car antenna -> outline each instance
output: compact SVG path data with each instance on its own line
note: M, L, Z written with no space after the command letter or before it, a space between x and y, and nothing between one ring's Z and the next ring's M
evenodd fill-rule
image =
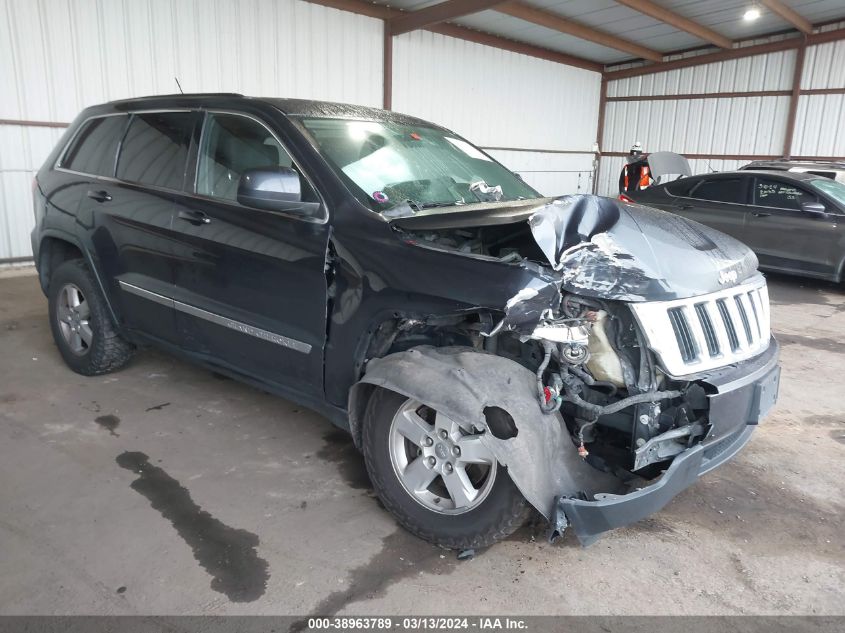
M181 94L184 94L184 92L179 81L178 77L174 77L174 79Z
M712 168L712 166L709 159L705 159L709 170L710 170L710 173L716 173L716 170Z

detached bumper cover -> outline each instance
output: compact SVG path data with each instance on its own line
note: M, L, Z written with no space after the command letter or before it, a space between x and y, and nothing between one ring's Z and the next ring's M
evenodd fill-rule
M564 515L583 545L590 545L604 532L636 522L660 510L678 494L696 482L699 477L732 458L748 443L757 424L770 410L777 398L780 369L777 363L779 347L774 338L768 350L756 358L712 374L701 380L717 390L709 396L711 431L702 443L677 455L663 475L652 484L626 494L595 494L592 500L561 498L557 501L557 512Z

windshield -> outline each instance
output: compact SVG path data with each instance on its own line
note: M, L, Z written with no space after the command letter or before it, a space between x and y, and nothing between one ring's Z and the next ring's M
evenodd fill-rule
M385 211L405 202L415 211L433 207L496 201L509 201L542 197L514 174L466 141L437 128L386 122L315 118L304 119L303 123L325 158L361 201L375 211Z
M845 185L837 181L826 178L820 178L809 181L809 183L813 188L826 194L832 198L841 205L845 205Z

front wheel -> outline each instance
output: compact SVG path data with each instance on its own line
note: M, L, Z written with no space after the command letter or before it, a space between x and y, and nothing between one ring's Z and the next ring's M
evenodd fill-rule
M509 477L506 469L498 464L494 456L482 443L480 434L468 433L445 415L417 401L384 389L376 389L368 405L363 428L363 450L368 472L380 499L406 529L425 540L444 547L462 549L488 546L510 535L524 523L530 513L530 507Z

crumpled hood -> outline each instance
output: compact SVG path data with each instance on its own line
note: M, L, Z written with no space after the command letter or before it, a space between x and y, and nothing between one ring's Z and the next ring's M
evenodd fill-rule
M625 301L651 301L693 297L735 285L756 274L758 262L753 252L741 242L718 231L682 217L645 206L589 195L576 195L557 198L535 209L529 219L532 234L552 267L562 275L562 288L576 294Z

